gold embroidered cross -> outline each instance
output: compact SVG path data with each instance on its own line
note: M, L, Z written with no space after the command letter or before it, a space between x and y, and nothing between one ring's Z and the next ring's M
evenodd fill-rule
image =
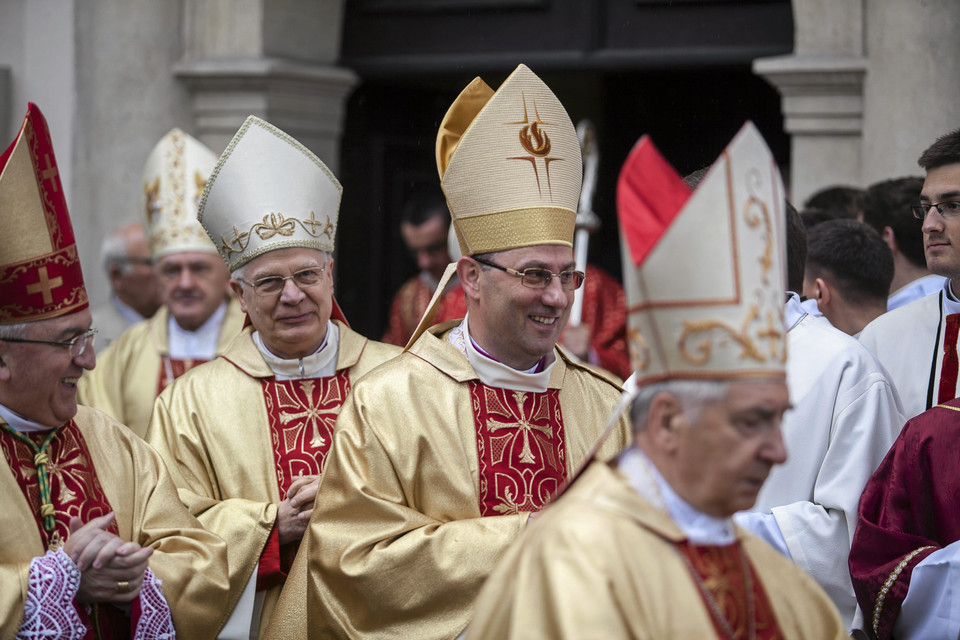
M52 294L52 290L63 285L63 280L60 276L50 279L46 267L40 267L38 271L39 281L27 286L26 290L27 294L31 294L41 293L44 305L51 304L53 300Z
M531 447L529 439L532 431L537 431L547 438L552 437L552 425L536 425L531 422L535 415L525 415L524 404L526 393L519 391L512 392L518 410L514 412L512 408L508 408L517 422L507 423L489 419L486 427L493 432L509 428L518 430L518 435L523 434L523 445L520 457L521 462L527 464L537 463ZM531 414L537 410L531 408Z
M298 433L309 424L312 428L313 434L309 443L311 447L318 448L325 445L326 439L321 435L319 423L324 422L325 402L330 398L322 398L315 402L312 398L314 380L304 380L300 382L301 388L306 398L306 402L300 401L297 397L288 396L288 400L292 402L300 411L296 412L280 410L279 417L282 424L286 425L304 419L304 424L296 429ZM288 443L287 451L292 450Z
M58 175L58 168L52 163L48 154L44 154L44 158L47 166L48 167L41 172L42 181L51 180L54 193L58 192L57 180L55 179Z

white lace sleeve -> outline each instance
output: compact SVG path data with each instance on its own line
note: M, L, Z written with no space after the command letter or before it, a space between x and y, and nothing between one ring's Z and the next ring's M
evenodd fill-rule
M81 573L66 553L61 549L55 553L48 551L44 556L33 559L30 564L28 589L24 612L24 617L16 638L22 640L43 638L82 639L87 631L74 604L74 599L79 588L81 577Z
M141 611L135 632L134 640L174 640L176 635L169 607L161 589L161 581L147 567L139 596L139 602Z

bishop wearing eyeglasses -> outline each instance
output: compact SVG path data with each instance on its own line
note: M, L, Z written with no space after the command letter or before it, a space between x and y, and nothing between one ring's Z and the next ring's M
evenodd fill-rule
M158 396L147 438L165 459L180 490L181 499L204 525L228 541L231 577L231 615L220 637L259 637L268 624L313 509L314 496L333 442L333 427L345 397L362 374L400 352L398 347L369 341L349 328L333 298L333 250L342 186L320 159L295 139L253 115L240 128L215 167L200 203L198 216L232 274L230 284L250 322L219 358L191 370Z
M214 638L229 594L226 547L221 539L206 530L180 503L175 487L160 457L122 424L100 412L77 404L77 381L96 365L91 315L72 228L47 124L37 106L30 104L17 140L0 156L0 222L10 234L0 248L0 508L0 638Z
M622 391L618 379L573 361L556 344L584 275L575 270L572 246L582 167L577 134L560 101L534 73L521 64L495 92L479 78L468 85L443 117L437 143L438 168L462 253L455 267L466 296L467 317L423 329L432 321L429 308L407 352L374 370L354 387L339 416L333 447L308 532L308 602L310 637L451 639L469 623L475 598L495 562L587 456ZM623 419L600 453L609 459L626 444L629 430Z

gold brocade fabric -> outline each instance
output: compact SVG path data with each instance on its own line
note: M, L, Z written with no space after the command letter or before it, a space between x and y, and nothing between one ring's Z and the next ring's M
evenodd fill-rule
M99 409L126 425L141 437L145 436L161 381L162 357L168 354L168 307L162 306L152 318L132 326L106 349L97 355L97 367L92 371L85 372L78 385L78 399L80 403ZM231 295L218 340L217 352L221 354L242 328L245 317L237 300Z
M116 421L94 410L81 406L74 420L82 436L103 492L114 512L120 537L155 549L148 565L162 582L162 589L171 611L179 639L205 639L214 637L223 619L228 595L226 547L219 538L201 528L199 523L183 509L166 468L156 453ZM33 513L8 465L4 462L0 467L0 510L3 514L3 525L0 529L0 638L14 638L23 616L29 564L32 558L43 555L47 547L38 530Z
M297 575L307 579L310 637L453 639L470 621L473 601L492 567L526 524L528 513L481 517L477 436L469 388L478 377L462 353L447 341L446 334L457 322L431 327L407 352L378 368L353 386L337 422L334 441L305 541L309 555L308 571L295 565L287 584ZM565 433L566 475L579 466L598 437L621 392L618 386L595 372L568 362L558 350L548 387L557 390ZM603 458L613 457L627 442L630 427L623 419L600 453Z
M607 465L595 462L553 506L547 509L504 556L482 590L468 634L470 640L509 640L549 638L553 640L664 638L717 638L716 630L696 584L674 545L685 538L671 518L632 490L624 477ZM737 539L768 599L785 639L836 640L848 637L844 625L828 596L809 576L761 540L737 528Z
M276 466L262 381L274 376L251 338L253 327L246 327L228 347L222 356L185 374L158 397L147 440L167 463L184 503L207 528L224 538L228 544L232 592L226 615L232 611L257 565L274 524L280 499ZM340 333L337 370L348 369L351 381L400 352L400 348L367 340L335 320ZM261 618L261 630L266 628L281 590L279 586L266 591ZM301 601L297 616L303 616L305 602Z

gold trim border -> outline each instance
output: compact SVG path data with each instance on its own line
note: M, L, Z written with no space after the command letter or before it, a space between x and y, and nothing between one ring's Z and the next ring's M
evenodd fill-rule
M564 245L572 247L577 213L564 207L526 207L510 210L493 212L466 217L453 217L461 252L466 256L489 253L530 246L543 245Z

